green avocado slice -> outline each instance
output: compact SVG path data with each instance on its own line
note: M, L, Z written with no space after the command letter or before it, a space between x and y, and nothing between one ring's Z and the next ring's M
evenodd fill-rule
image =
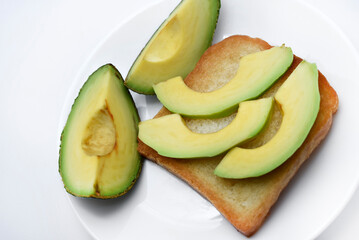
M140 172L142 160L137 150L137 140L139 117L132 98L124 84L121 75L114 66L109 64L101 67L91 75L83 86L73 105L61 137L61 142L59 164L59 171L67 191L75 196L101 198L111 198L119 196L127 192L135 182Z
M228 152L216 168L214 172L217 176L228 178L244 178L261 176L271 171L279 166L289 158L302 144L306 138L316 119L319 110L320 100L320 96L318 86L318 73L316 65L305 61L302 61L284 83L275 95L275 99L282 111L283 117L281 125L275 136L267 143L257 148L251 149L245 149L237 147Z
M171 112L176 113L193 118L219 118L230 114L234 112L238 103L250 99L256 98L271 86L290 66L293 60L293 54L291 48L283 46L271 48L267 50L247 55L240 60L238 70L235 76L224 86L212 92L198 92L191 89L184 83L181 77L176 77L164 82L159 83L154 86L154 90L160 102Z
M220 5L220 0L182 0L181 2L161 25L143 49L133 64L126 78L125 83L127 87L139 93L148 94L154 94L152 85L176 76L186 77L193 68L204 52L211 44L219 13Z
M264 98L264 99L249 101L241 103L237 114L233 121L226 127L216 132L207 134L195 133L188 129L180 115L176 114L172 114L162 117L142 122L139 125L139 138L146 144L157 151L162 156L177 158L186 158L209 157L215 156L229 149L234 146L254 137L263 129L270 115L273 103L273 98Z

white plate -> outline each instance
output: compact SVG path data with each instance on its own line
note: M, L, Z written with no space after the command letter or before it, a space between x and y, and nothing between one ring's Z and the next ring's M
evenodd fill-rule
M223 0L214 40L215 43L230 35L241 34L262 38L274 46L284 43L292 48L295 54L309 61L317 63L318 67L337 91L340 101L339 110L334 119L334 124L327 138L304 165L280 198L262 227L251 239L312 239L319 235L338 214L349 200L359 181L359 162L355 136L359 136L358 121L358 111L353 111L359 104L357 96L359 59L352 45L337 27L321 13L302 3L283 0L274 1L256 0ZM145 238L168 239L246 239L243 235L237 232L220 214L214 207L184 183L153 163L146 161L140 178L134 188L125 196L112 200L81 199L70 196L70 201L83 224L94 237L100 239L141 239ZM89 75L100 66L106 63L113 63L125 77L132 63L149 38L179 1L167 0L147 8L119 26L99 45L80 71L69 93L64 108L60 128L64 126L73 101L82 85ZM151 118L160 107L155 97L133 94L142 120Z

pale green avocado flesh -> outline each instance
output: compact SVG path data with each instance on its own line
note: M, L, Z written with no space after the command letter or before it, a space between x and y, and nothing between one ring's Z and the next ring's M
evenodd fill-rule
M262 129L269 118L273 103L273 98L263 98L263 99L244 102L239 105L238 112L236 116L231 123L222 129L216 132L206 134L196 133L188 129L180 115L176 114L172 114L150 120L139 123L139 138L146 144L157 151L162 156L177 158L186 158L209 157L216 156L232 147L256 136Z
M66 190L76 196L102 198L111 198L119 196L127 192L132 186L140 173L141 165L141 158L137 150L137 140L139 117L132 98L124 84L121 75L111 64L103 66L91 75L82 88L72 107L71 111L61 137L59 168Z
M297 67L275 94L275 100L280 107L282 111L283 116L281 125L278 131L270 141L260 147L252 149L247 149L236 147L229 151L216 168L214 172L217 176L228 178L244 178L261 176L271 171L279 166L289 158L302 144L306 138L316 119L319 110L320 100L320 96L318 86L318 73L316 65L303 61Z
M152 85L176 76L186 77L189 72L192 71L195 65L203 53L211 44L218 17L220 5L220 0L183 0L162 24L143 49L133 64L126 78L125 83L127 87L137 92L145 94L154 94Z
M227 84L220 88L211 92L198 92L191 89L184 83L181 77L176 77L163 82L159 83L154 86L154 90L160 102L171 112L194 118L217 118L222 117L234 112L238 103L249 99L253 99L259 96L273 84L290 66L293 60L293 54L291 49L284 46L279 47L274 47L270 49L247 55L240 60L238 69L236 74Z

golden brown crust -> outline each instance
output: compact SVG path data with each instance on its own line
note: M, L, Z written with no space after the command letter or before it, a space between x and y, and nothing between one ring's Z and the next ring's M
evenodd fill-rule
M213 171L223 156L203 159L172 159L158 155L156 151L139 141L138 150L142 155L162 166L183 180L209 200L236 229L247 236L254 234L260 227L282 191L287 185L302 164L325 137L330 129L332 118L338 107L338 98L336 93L319 71L319 87L321 98L320 108L317 119L303 145L296 151L294 155L278 168L261 177L237 180L223 179L214 175ZM230 58L237 58L253 52L270 48L271 46L263 40L246 36L232 36L209 48L204 54L194 69L185 80L186 84L197 91L207 91L213 89L206 84L218 85L218 78L223 77L217 71L233 60ZM292 66L268 92L275 91L302 60L295 56ZM163 116L170 113L163 107L155 117Z

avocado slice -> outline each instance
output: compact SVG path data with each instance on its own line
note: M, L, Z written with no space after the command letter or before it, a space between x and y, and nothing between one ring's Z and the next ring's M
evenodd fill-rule
M237 114L233 121L224 128L216 132L207 134L195 133L188 129L183 120L179 114L172 114L157 118L139 123L139 138L146 144L157 151L160 155L168 157L179 158L213 157L257 135L264 127L270 115L273 103L273 99L271 97L241 103Z
M83 86L73 105L66 124L62 133L61 140L59 163L59 171L67 191L75 196L101 198L113 198L124 194L133 186L140 173L142 161L137 149L137 141L139 117L132 98L124 84L121 75L114 66L108 64L101 67L91 75Z
M176 113L193 118L217 118L222 117L234 112L238 103L250 99L256 98L271 86L290 66L293 60L292 49L284 46L276 47L244 56L240 61L236 75L224 86L214 91L205 93L192 90L185 84L181 77L176 77L164 82L159 83L154 86L154 90L160 102L170 111Z
M260 147L253 149L245 149L236 147L229 151L216 168L214 172L217 176L228 178L240 178L255 177L263 175L271 171L279 166L289 158L302 144L306 138L316 119L319 110L320 100L320 95L318 87L318 73L316 65L305 61L302 61L279 89L275 96L275 100L281 109L283 116L281 125L278 131L270 141Z
M152 85L176 76L186 77L193 68L204 52L211 44L219 13L220 5L220 0L182 0L179 4L157 30L143 49L133 64L126 78L125 83L127 87L139 93L148 94L154 94Z

